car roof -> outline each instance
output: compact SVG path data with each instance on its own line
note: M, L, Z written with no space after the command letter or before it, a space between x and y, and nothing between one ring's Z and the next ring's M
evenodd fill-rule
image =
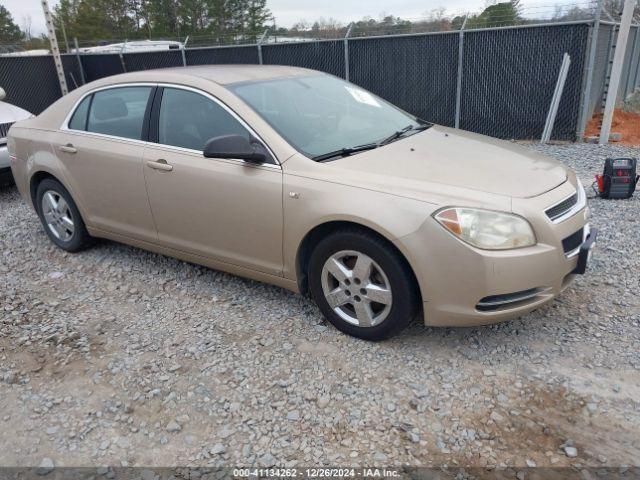
M108 81L103 83L122 83L130 80L156 82L165 80L166 75L185 77L196 77L208 80L221 85L228 85L238 83L296 77L313 75L322 73L317 71L296 67L273 65L203 65L199 66L177 67L132 72L108 77L112 82Z

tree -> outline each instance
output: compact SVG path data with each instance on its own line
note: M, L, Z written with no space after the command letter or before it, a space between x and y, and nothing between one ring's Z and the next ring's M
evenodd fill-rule
M54 13L56 20L55 24L56 28L56 37L62 40L63 36L61 28L63 24L67 34L72 37L74 36L73 25L77 15L78 5L78 0L60 0L60 2L54 9Z
M461 15L459 15L454 17L451 21L451 29L454 30L459 30L461 29L465 19L465 17Z
M23 39L23 35L19 27L15 24L11 15L6 8L2 5L0 5L0 42L8 43L13 42L18 42Z
M467 22L469 28L483 28L505 26L515 25L521 23L519 8L519 0L514 0L509 2L496 3L486 7L480 15L470 17Z
M200 0L182 0L178 5L177 13L181 23L181 31L182 35L192 35L203 30L207 19L207 11L206 4Z
M175 0L147 0L145 7L148 13L148 17L150 25L149 31L151 36L156 37L179 37L181 34L178 7L178 2Z
M619 19L621 16L624 8L625 0L604 0L604 10L610 13L613 17ZM634 17L640 15L640 4L636 2L634 10Z
M248 0L247 4L246 13L245 28L247 33L251 39L254 39L262 34L267 27L268 22L273 21L273 16L266 6L266 0Z
M437 7L439 8L432 9L429 13L427 23L429 24L430 30L435 31L448 31L452 29L452 22L445 15L446 9L443 7Z

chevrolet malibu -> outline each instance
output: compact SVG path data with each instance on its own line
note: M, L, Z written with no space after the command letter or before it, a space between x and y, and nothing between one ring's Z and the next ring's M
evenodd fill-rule
M427 326L461 326L487 324L523 315L555 298L584 270L596 235L589 227L585 192L574 172L554 160L507 142L428 123L393 106L368 91L327 74L304 69L278 66L204 66L130 73L106 78L73 91L36 117L15 124L10 130L9 143L13 174L22 197L34 207L51 241L68 252L79 251L99 236L311 295L327 319L343 332L372 341L387 338L405 327L420 312Z

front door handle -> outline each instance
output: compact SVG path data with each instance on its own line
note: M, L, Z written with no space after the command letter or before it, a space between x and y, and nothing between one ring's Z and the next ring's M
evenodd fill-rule
M66 153L73 154L77 153L77 149L70 143L69 143L65 145L61 145L59 148L61 151Z
M168 172L173 170L173 166L168 164L166 160L162 159L160 159L156 161L148 161L146 162L147 166L153 169L164 171Z

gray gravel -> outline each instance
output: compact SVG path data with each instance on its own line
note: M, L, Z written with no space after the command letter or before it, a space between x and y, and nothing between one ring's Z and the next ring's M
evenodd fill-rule
M0 465L53 467L91 465L257 465L261 466L382 465L539 466L637 464L640 457L640 307L639 295L640 239L640 193L631 201L591 200L592 222L602 233L590 271L554 302L518 320L488 327L463 329L427 328L416 322L399 337L376 345L348 337L325 324L318 310L308 299L268 286L106 241L81 254L69 255L52 246L32 211L23 204L14 188L0 190ZM531 147L553 155L575 168L585 184L590 184L606 155L640 155L640 149L586 145Z

